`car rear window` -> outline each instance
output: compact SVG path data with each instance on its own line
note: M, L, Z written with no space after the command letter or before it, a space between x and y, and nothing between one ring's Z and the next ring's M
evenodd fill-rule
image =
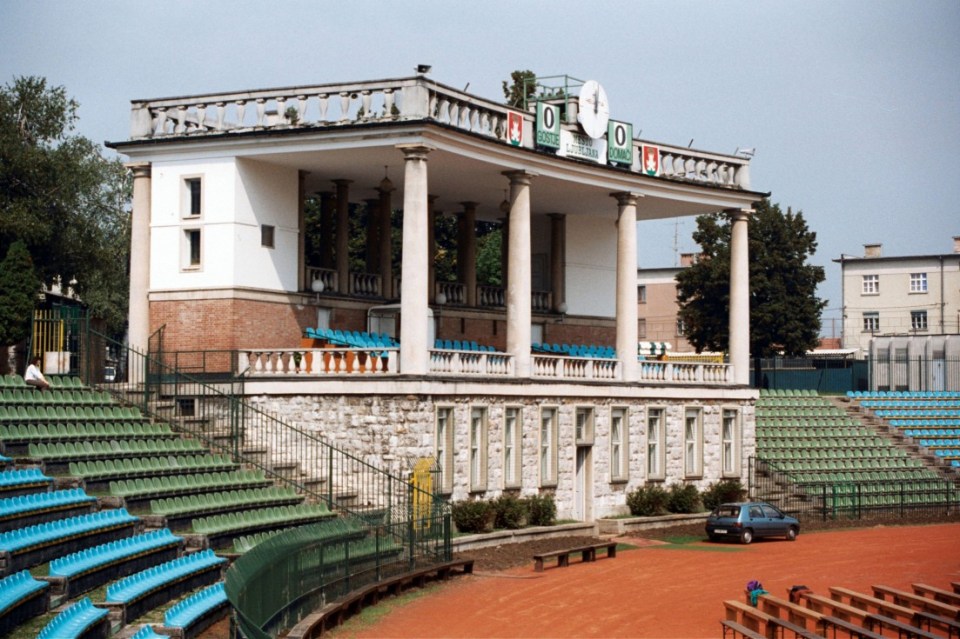
M731 517L735 518L739 516L740 510L740 506L720 506L715 509L714 514L719 517Z

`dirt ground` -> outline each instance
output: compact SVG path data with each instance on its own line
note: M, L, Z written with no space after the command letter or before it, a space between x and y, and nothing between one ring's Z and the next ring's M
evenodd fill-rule
M583 565L573 556L569 568L551 567L541 573L534 573L531 558L536 551L573 544L575 539L546 540L461 554L475 559L475 573L429 589L428 593L405 600L380 602L377 613L355 617L329 635L338 639L378 637L623 637L684 638L719 637L724 599L743 599L746 581L760 579L768 591L783 596L792 585L803 584L818 592L826 592L831 584L868 592L874 583L909 589L910 582L922 582L948 588L951 581L960 581L960 523L909 526L880 525L866 529L805 531L796 542L762 540L750 545L704 542L700 525L647 533L645 537L620 539L637 548L619 552L617 557Z

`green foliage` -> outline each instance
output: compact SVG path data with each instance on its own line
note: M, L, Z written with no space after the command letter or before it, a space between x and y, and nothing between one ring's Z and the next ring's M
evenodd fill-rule
M549 526L554 525L556 518L556 506L552 495L536 495L526 498L527 508L529 515L529 524L532 526Z
M527 514L527 507L525 502L510 494L505 493L493 500L492 505L495 511L495 516L494 527L500 529L517 529L521 528L526 524Z
M451 504L452 519L458 531L465 533L480 533L488 531L493 524L495 513L492 503L485 501L464 500Z
M78 103L68 98L64 87L49 87L42 77L19 77L0 90L0 254L5 254L15 240L22 240L33 261L36 274L43 283L69 282L76 293L95 313L108 319L111 331L122 329L128 296L128 214L125 208L130 196L130 183L122 163L105 159L98 145L72 132L77 119Z
M825 279L823 267L806 264L817 248L816 234L808 229L802 212L782 214L779 206L765 199L757 204L749 222L750 334L751 354L755 357L770 357L781 352L788 357L800 356L818 344L822 310L827 304L816 296L816 286ZM693 238L700 246L701 254L697 263L677 274L677 297L688 340L699 350L726 351L728 346L731 216L727 213L699 216Z
M678 483L670 486L668 493L667 510L672 513L685 514L699 512L701 508L701 501L700 494L695 485Z
M517 108L525 108L526 102L536 91L536 75L533 71L527 70L516 70L511 73L510 81L503 81L502 86L507 105Z
M485 235L481 235L478 240L477 261L477 281L482 284L493 286L501 286L503 281L502 272L502 229L498 227Z
M707 510L712 510L721 504L725 503L742 501L746 496L747 492L738 479L728 479L715 482L702 492L701 498L704 506Z
M10 245L3 260L0 264L0 345L10 345L21 341L29 336L34 308L40 288L40 282L36 276L30 255L24 243L18 240Z
M669 494L660 486L656 484L646 484L627 494L627 505L632 515L637 516L651 516L663 514L666 510L669 499Z

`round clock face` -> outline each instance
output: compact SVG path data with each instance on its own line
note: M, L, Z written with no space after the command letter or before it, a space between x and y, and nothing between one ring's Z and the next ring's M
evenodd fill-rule
M580 90L578 102L578 119L586 134L590 137L595 139L606 135L609 117L609 107L606 94L602 86L596 81L591 80L584 83Z

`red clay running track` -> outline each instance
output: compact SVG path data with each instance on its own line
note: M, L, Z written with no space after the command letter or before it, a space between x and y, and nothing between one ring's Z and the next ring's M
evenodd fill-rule
M633 637L680 638L719 637L724 599L743 598L746 581L760 579L768 591L784 597L789 586L800 583L825 594L829 585L843 586L869 593L873 583L909 589L910 582L922 582L948 588L950 581L960 581L960 523L924 526L874 528L801 534L795 543L778 540L758 541L751 545L697 543L685 545L653 545L618 553L617 557L580 565L575 557L568 568L551 568L536 574L531 565L499 573L459 577L430 594L397 607L373 625L361 628L349 622L335 633L336 637Z

